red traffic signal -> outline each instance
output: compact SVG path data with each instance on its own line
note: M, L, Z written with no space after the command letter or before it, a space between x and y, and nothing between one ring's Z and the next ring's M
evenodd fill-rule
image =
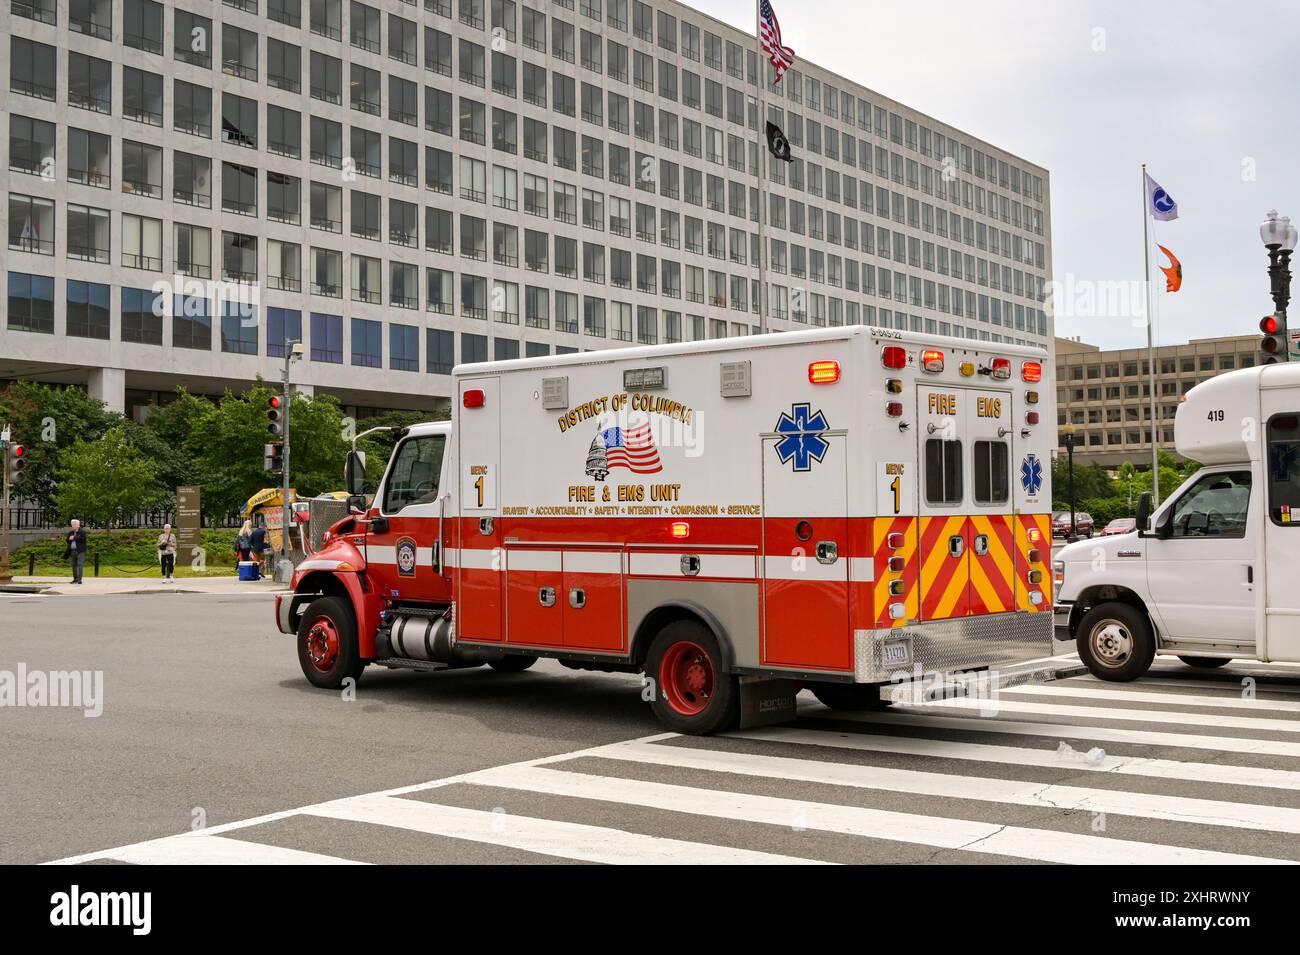
M1287 334L1285 326L1276 314L1264 316L1260 321L1259 328L1264 337L1259 344L1263 355L1260 364L1272 364L1286 359L1286 340Z
M25 448L20 445L14 445L11 450L12 455L15 460L22 458L25 454Z
M9 485L14 486L21 484L25 478L24 470L26 465L25 448L20 445L9 445L7 467L8 472L7 477Z
M281 436L283 432L283 397L274 394L268 400L268 432L274 436Z

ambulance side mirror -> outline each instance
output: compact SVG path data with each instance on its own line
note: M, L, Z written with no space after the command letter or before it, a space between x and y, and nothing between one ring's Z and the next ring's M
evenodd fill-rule
M365 490L365 456L363 452L352 450L348 452L345 466L345 483L348 494L354 497L363 495Z
M1139 497L1136 513L1136 527L1140 536L1146 536L1151 514L1151 492L1142 492Z

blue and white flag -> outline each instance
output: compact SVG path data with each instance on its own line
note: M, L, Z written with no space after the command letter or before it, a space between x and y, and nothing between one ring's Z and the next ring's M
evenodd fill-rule
M1178 209L1176 201L1149 174L1145 174L1150 213L1154 219L1162 221L1170 221L1178 218Z

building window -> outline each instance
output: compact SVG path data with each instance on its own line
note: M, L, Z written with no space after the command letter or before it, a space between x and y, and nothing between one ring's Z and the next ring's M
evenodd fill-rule
M173 296L172 341L174 347L210 351L212 347L212 326L210 301L204 297L177 294Z
M287 347L303 341L301 311L289 309L272 307L266 309L267 329L266 351L267 357L284 358L287 352Z
M110 334L109 285L73 280L67 280L67 336L108 340Z
M354 318L351 321L352 357L350 362L355 366L382 368L382 322L373 320Z
M174 40L173 55L178 62L183 62L206 69L211 68L212 28L212 21L207 18L178 8L174 12Z
M225 301L223 305L221 321L221 351L227 353L250 355L256 355L258 351L258 318L255 307L248 303L236 301Z
M122 217L122 254L121 263L124 267L150 271L162 271L162 224L161 220L124 213Z
M56 47L31 41L19 36L12 36L10 44L10 87L12 91L54 102L56 94ZM71 68L74 58L78 58L76 74L70 69L69 97L71 102L75 92L72 81L76 79L85 79L88 85L89 70L81 61L92 59L79 54L69 53ZM108 64L104 61L94 61L103 64L107 68Z
M67 205L67 258L108 264L110 260L110 216L108 210L72 204Z
M174 128L179 131L205 138L211 138L212 114L211 90L176 79L173 84L174 92Z
M121 305L120 337L121 341L152 345L162 345L162 317L164 313L164 299L162 293L146 289L122 288L120 297Z
M158 55L163 54L163 5L152 0L124 0L124 15L123 42L126 47L138 49Z
M9 233L8 246L11 250L49 256L54 255L55 211L54 202L46 199L11 193L9 197Z
M389 366L392 370L419 371L419 329L415 326L390 323L389 328L390 353Z
M316 362L343 364L343 346L342 315L311 313L311 360Z
M471 363L487 361L487 336L470 333L461 333L461 363Z
M51 277L15 272L8 272L8 316L7 327L12 330L54 334L54 281Z
M55 153L55 125L51 123L10 113L9 122L9 169L16 171L52 179L56 176Z
M14 15L24 17L52 25L57 24L57 17L55 0L11 0L11 10Z
M426 371L433 374L449 375L455 363L454 348L454 334L450 331L439 329L426 329Z
M123 66L122 108L124 117L141 123L161 127L163 123L163 79L160 75ZM99 86L92 81L92 97L96 89L101 89L107 97L106 108L99 111L108 112L111 105L111 85Z

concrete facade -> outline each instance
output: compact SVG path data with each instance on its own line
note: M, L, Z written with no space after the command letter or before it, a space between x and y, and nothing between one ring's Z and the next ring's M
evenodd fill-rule
M293 379L358 413L389 408L433 409L445 404L454 362L753 333L759 326L757 251L766 247L770 329L857 322L1051 346L1041 292L1052 271L1048 171L801 59L777 86L748 33L679 3L629 0L372 0L173 0L15 0L0 17L8 66L0 77L6 127L0 137L0 215L9 240L0 253L8 294L0 300L0 381L21 376L82 386L131 415L183 385L202 395L244 386L257 376L279 380L282 340L298 336L308 349ZM790 136L796 163L776 162L761 148L764 113Z
M1084 443L1075 448L1075 462L1113 467L1129 461L1141 468L1149 467L1151 447L1149 365L1147 348L1105 350L1077 340L1055 339L1057 399L1058 448L1065 453L1060 437L1066 427L1073 427ZM1260 336L1251 335L1193 340L1179 345L1156 346L1157 436L1159 449L1174 453L1174 418L1181 396L1197 384L1222 372L1255 364Z

